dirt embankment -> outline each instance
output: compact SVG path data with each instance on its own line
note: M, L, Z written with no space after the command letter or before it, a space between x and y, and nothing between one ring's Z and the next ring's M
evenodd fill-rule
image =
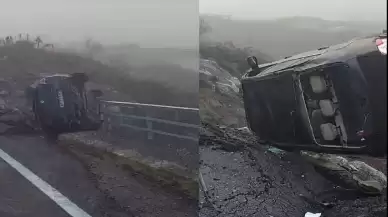
M86 142L81 139L74 139L74 135L63 135L64 138L73 138L72 142L65 139L60 141L58 145L66 150L71 155L77 158L87 168L100 191L104 192L115 204L134 216L141 217L157 216L166 217L196 216L196 200L189 197L181 191L177 190L176 181L170 174L170 180L162 180L169 175L162 173L167 171L163 171L159 168L152 168L148 167L143 163L134 161L139 157L134 157L135 153L130 153L130 150L115 150L114 153L102 149L109 149L114 150L113 148L104 147L104 143L100 141L90 140Z
M224 126L233 127L242 127L246 126L245 113L243 106L242 98L237 94L229 95L218 91L214 91L208 88L200 88L199 93L199 103L201 120L212 123L216 123Z

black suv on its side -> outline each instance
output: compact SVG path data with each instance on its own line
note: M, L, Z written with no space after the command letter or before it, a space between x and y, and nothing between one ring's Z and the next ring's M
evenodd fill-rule
M101 125L102 121L100 111L100 106L97 99L102 95L102 92L98 90L88 91L85 88L85 84L88 80L87 74L82 73L77 73L69 75L54 75L45 77L39 80L29 87L27 91L27 97L32 105L35 117L43 131L52 136L56 136L61 133L97 130Z
M260 138L280 147L291 149L316 150L326 152L346 152L379 155L385 155L387 148L387 55L387 35L382 34L359 38L342 44L322 48L283 59L268 64L258 65L254 57L250 57L248 62L253 69L242 78L243 95L248 124L251 130Z

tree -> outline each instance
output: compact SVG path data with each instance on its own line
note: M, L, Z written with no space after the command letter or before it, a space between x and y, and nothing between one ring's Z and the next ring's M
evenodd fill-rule
M89 56L93 58L94 55L102 51L103 50L103 46L102 44L98 42L93 40L92 38L88 38L85 42L85 47L87 52Z
M37 46L38 49L40 45L42 42L43 44L42 38L41 40L40 36L37 36L35 40L35 42Z

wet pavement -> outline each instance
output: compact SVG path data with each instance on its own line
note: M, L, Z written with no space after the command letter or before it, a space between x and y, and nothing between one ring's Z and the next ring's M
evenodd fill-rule
M298 153L282 152L267 146L258 144L255 139L234 130L209 128L201 134L200 145L200 152L201 160L200 169L210 196L210 200L206 200L201 191L199 216L206 217L287 217L304 216L306 212L319 213L326 217L352 217L357 216L372 217L386 215L386 193L380 197L366 197L339 187L338 185L321 174ZM351 211L358 210L358 212Z
M206 207L201 209L200 216L223 216L227 217L238 216L255 216L259 217L264 216L282 217L293 216L302 216L308 211L317 210L299 194L302 194L313 198L319 191L332 186L323 178L318 176L313 178L314 174L309 174L304 170L291 170L292 165L292 161L283 161L279 159L271 153L261 153L257 152L250 156L246 153L242 152L228 152L220 150L214 150L210 147L201 147L201 159L203 162L200 169L212 197L215 201L215 205L223 212L217 215L212 207Z
M63 217L69 217L69 215L64 211L56 204L34 186L26 179L21 175L13 168L2 160L0 160L0 172L1 176L0 181L0 216L7 217L15 216L20 217L28 217L33 216L50 217L54 216Z
M196 202L187 199L143 178L139 175L130 172L117 167L110 160L84 153L69 152L66 148L48 142L40 136L9 136L0 138L0 149L10 156L58 191L87 214L94 217L107 217L156 216L176 217L185 216L196 216ZM0 158L0 216L4 217L13 216L17 217L32 216L53 217L72 216L65 212L62 208L3 160Z
M71 201L91 216L133 216L129 213L127 213L119 207L115 207L115 203L105 194L98 189L89 173L85 168L83 164L63 150L53 144L48 143L46 140L39 136L23 137L0 137L0 148L5 152L64 195ZM42 198L46 198L47 202L34 208L40 210L43 214L47 210L56 210L58 214L46 216L66 216L66 213L60 215L63 210L22 176L18 174L13 176L1 175L2 179L8 179L12 183L25 182L24 189L28 189L37 195ZM13 205L16 209L28 212L29 210L24 208L23 204L33 204L36 200L35 195L26 195L22 201L14 201ZM24 190L16 185L8 186L14 188L14 193L24 195ZM6 213L0 216L19 216L19 214ZM17 173L14 169L8 168L13 173ZM8 206L7 202L1 204L4 206ZM32 216L40 216L44 217L45 215L29 215ZM4 185L0 188L6 189ZM117 212L122 213L118 215Z

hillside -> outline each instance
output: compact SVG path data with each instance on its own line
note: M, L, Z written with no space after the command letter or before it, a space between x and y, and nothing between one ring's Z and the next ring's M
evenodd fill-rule
M159 82L170 87L185 91L198 92L198 82L196 82L198 76L197 72L198 64L198 54L196 49L162 48L146 48L133 44L122 43L111 45L105 45L91 39L84 42L78 42L62 44L55 48L66 53L72 53L92 59L113 67L119 68L129 74L134 78L142 80L147 80Z
M197 107L196 99L197 99L198 92L177 90L176 87L153 80L140 80L133 77L127 70L107 65L92 59L69 53L61 53L48 50L34 48L28 45L19 43L14 45L4 46L0 46L0 55L4 60L0 61L0 78L6 82L9 87L11 92L22 91L30 84L37 79L46 75L58 73L65 73L84 72L88 74L93 84L98 88L102 88L105 93L105 97L112 100L124 100L122 101L132 100L144 103L164 104L168 105Z
M386 27L386 21L381 23L361 22L333 21L323 20L319 18L309 17L293 17L270 20L235 20L218 16L203 15L202 17L207 24L211 26L211 30L204 34L207 40L220 42L231 41L238 47L252 47L261 51L271 56L275 59L279 59L293 54L315 49L320 47L339 43L363 35L380 32Z
M200 59L200 77L199 100L200 115L202 123L211 123L229 127L246 127L245 113L241 96L239 92L239 88L240 84L239 80L228 71L223 68L215 61L204 59Z
M263 53L256 49L252 49L248 47L241 48L234 45L234 43L228 42L223 43L219 42L207 43L204 42L200 44L199 55L200 53L200 58L212 60L217 62L220 66L226 70L235 77L240 78L241 76L249 67L246 61L247 56L253 55L257 57L259 64L265 63L273 61L271 57Z

